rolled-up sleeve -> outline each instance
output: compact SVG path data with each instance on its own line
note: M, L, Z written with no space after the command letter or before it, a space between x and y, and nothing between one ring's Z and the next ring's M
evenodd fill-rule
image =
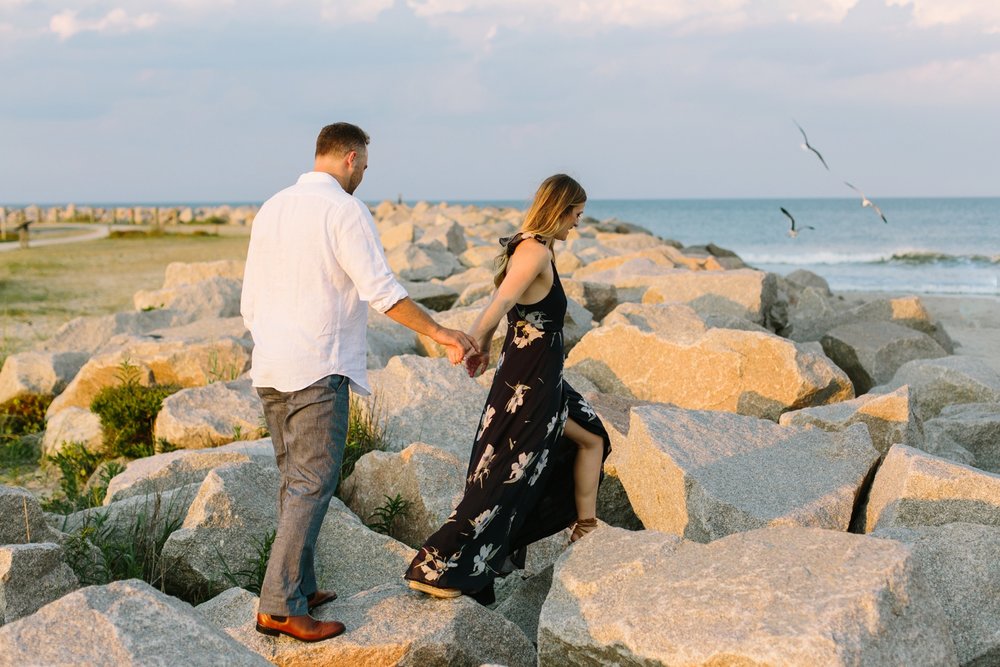
M344 211L333 224L334 254L338 262L351 279L358 291L359 298L369 303L375 310L384 313L408 294L391 271L370 213L361 201L355 200L346 205L355 209Z

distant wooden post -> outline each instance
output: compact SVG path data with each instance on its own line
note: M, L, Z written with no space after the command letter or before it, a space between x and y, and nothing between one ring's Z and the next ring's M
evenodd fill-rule
M5 241L7 236L7 211L5 206L0 206L0 239Z

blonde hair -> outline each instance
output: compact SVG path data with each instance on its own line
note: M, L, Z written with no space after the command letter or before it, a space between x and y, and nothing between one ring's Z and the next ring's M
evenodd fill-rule
M545 179L536 192L532 203L528 209L519 233L531 233L547 239L554 237L560 227L561 219L575 207L586 203L586 192L578 182L566 174L556 174ZM509 257L507 244L505 244L495 260L494 286L499 287L506 274Z

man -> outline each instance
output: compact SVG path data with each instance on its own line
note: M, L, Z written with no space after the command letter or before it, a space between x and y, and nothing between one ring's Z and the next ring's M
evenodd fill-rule
M319 641L344 632L341 622L315 620L307 612L337 596L334 592L318 590L313 565L313 552L318 533L339 478L348 424L349 388L367 396L366 347L367 310L369 305L398 322L443 344L453 365L477 349L475 343L461 331L442 328L409 298L390 270L368 207L353 195L367 169L369 136L359 127L345 122L324 127L317 138L314 169L264 203L253 222L243 284L241 312L254 341L251 378L262 400L280 474L278 525L260 597L255 628L266 635L284 634L305 641Z

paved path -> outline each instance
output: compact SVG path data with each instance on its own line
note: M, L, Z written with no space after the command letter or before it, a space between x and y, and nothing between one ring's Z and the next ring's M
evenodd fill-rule
M46 238L35 235L29 239L29 248L60 244L90 241L105 238L109 236L108 224L78 223L59 223L58 225L43 228L50 231L71 229L83 232L69 236L63 236L56 238ZM0 242L0 252L4 251L20 249L20 242L16 240L7 242Z

